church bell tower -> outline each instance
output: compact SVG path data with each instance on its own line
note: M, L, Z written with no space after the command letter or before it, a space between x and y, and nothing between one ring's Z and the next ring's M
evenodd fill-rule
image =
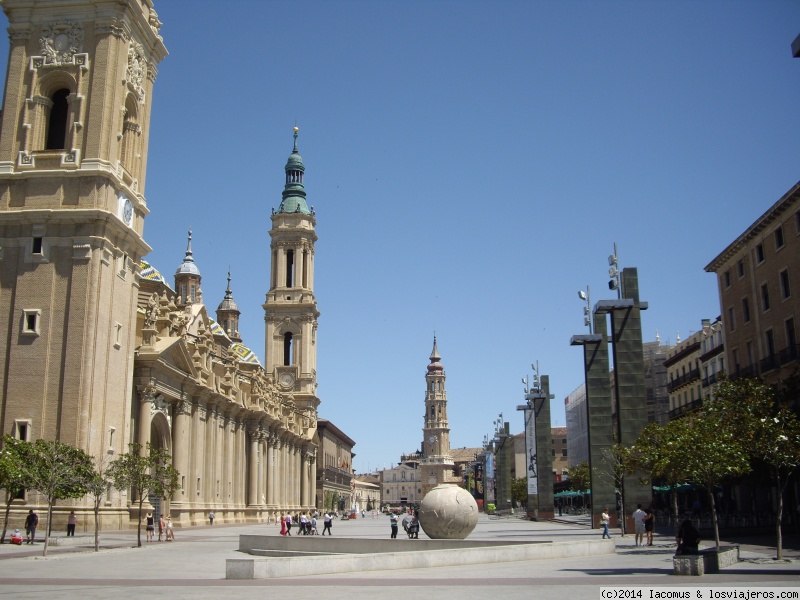
M453 483L453 475L454 463L450 453L450 432L447 415L447 397L445 385L446 376L437 345L436 337L434 335L433 349L429 359L430 363L427 367L426 380L425 407L425 415L423 431L423 450L420 465L423 496L435 486L442 483Z
M265 368L273 377L278 388L293 397L298 407L312 409L315 413L319 403L316 393L316 336L319 313L314 294L314 245L317 240L315 229L316 222L313 208L308 207L304 185L304 163L298 151L298 128L294 127L294 146L285 167L285 185L280 206L271 216L272 228L269 233L271 238L271 262L270 285L263 307L265 311Z
M143 238L144 220L149 211L144 195L150 117L157 66L167 53L158 29L161 25L150 0L3 0L2 5L9 22L10 48L0 135L0 324L1 431L26 439L57 439L98 456L126 451L130 436L133 358L140 259L151 250Z

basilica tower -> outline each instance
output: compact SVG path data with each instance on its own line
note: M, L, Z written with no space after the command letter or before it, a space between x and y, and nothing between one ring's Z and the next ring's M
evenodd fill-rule
M426 375L425 412L423 432L422 457L420 464L423 496L438 484L454 482L454 463L450 453L450 432L447 415L447 398L445 386L446 375L439 354L435 335Z
M130 424L133 360L140 259L151 250L143 238L144 220L149 211L144 195L149 129L156 67L167 53L159 33L160 24L150 0L2 0L9 23L10 48L0 135L0 326L2 341L0 345L0 431L25 439L58 439L98 456L126 450L131 437Z
M294 146L285 167L285 185L280 206L272 213L270 285L264 305L266 326L265 335L265 369L284 392L291 394L299 407L316 411L319 401L316 395L316 336L319 313L314 294L314 245L317 240L315 229L316 222L313 209L308 207L304 185L304 163L298 151L298 128L294 127Z

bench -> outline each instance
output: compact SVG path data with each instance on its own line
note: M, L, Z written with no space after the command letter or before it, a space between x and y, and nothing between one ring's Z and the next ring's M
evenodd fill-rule
M739 562L739 546L730 546L728 547L721 547L719 551L713 549L701 550L698 554L690 555L675 555L673 558L673 571L674 575L685 576L683 575L696 576L701 576L708 573L718 573L720 569L730 566Z

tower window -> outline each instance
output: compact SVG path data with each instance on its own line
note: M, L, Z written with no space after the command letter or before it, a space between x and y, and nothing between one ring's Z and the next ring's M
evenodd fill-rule
M293 280L294 258L294 250L288 250L286 256L286 287L289 288L293 286Z
M293 337L291 332L287 332L284 336L284 365L288 366L292 364L292 337Z
M33 237L32 246L32 254L42 254L43 246L43 237Z
M38 309L25 309L23 312L23 334L37 336L40 334L40 323L41 311Z
M50 111L50 116L47 131L47 135L45 149L50 150L65 149L65 143L67 126L68 106L67 98L70 92L68 89L64 88L56 91L51 98L53 104Z

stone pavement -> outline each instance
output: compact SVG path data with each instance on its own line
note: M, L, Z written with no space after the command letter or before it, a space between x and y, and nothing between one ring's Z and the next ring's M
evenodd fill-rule
M672 576L673 539L668 535L657 535L653 547L635 548L632 536L615 536L617 555L565 560L556 559L425 569L319 575L310 572L304 578L236 581L225 581L225 559L243 556L237 551L239 533L278 533L277 525L217 525L176 530L176 542L143 543L143 548L130 547L136 541L136 531L101 533L102 552L93 553L93 535L78 536L88 547L51 547L47 558L41 558L41 546L0 546L0 593L3 597L40 598L136 598L164 592L173 598L215 598L230 592L241 598L261 598L270 591L290 600L368 599L387 594L386 587L404 588L391 591L407 598L430 598L432 593L462 593L503 596L503 600L522 598L598 599L600 586L723 586L800 586L800 540L795 536L786 536L786 562L776 563L770 540L760 538L729 540L741 543L742 562L718 574L692 578ZM512 517L494 519L481 514L478 526L469 539L570 541L601 534L587 527L586 518L570 517L557 522L535 523ZM334 522L334 535L356 538L389 537L390 529L387 517ZM401 536L397 544L414 544Z

